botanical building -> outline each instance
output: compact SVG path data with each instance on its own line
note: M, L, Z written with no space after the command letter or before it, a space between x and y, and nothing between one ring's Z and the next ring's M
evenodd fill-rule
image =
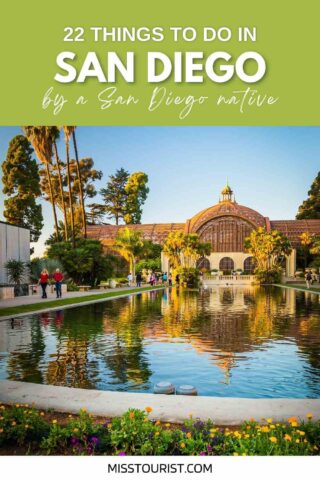
M202 241L212 243L212 253L204 259L200 259L198 266L210 269L215 269L226 272L227 271L240 269L248 273L252 273L254 266L252 257L244 251L244 241L250 234L253 229L264 227L267 231L278 230L288 237L293 248L291 255L286 260L286 276L293 276L296 269L296 249L299 243L299 236L304 232L308 232L312 235L320 233L320 220L271 220L251 208L238 204L235 200L234 193L228 184L222 189L219 203L202 210L184 223L148 224L126 225L88 225L88 237L100 239L106 247L111 248L119 230L127 227L141 232L144 238L156 243L162 244L167 235L173 231L183 231L187 233L197 233ZM169 271L169 266L167 260L163 254L162 259L162 271Z

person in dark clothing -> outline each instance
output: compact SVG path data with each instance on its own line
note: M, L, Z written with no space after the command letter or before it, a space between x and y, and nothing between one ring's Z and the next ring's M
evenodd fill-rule
M55 282L56 296L57 298L61 298L62 288L61 290L62 285L62 281L64 277L62 273L58 268L57 268L54 274L53 273L53 278Z
M47 298L47 296L46 289L48 284L49 276L47 269L43 269L40 275L39 282L40 285L42 289L42 297L43 299Z
M137 273L136 278L136 283L137 287L141 287L142 277L141 273Z
M179 286L180 284L180 276L178 273L175 278L176 285Z

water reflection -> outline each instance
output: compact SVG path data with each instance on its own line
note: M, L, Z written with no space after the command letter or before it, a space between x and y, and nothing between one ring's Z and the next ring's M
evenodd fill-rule
M27 317L13 325L9 322L0 322L0 378L95 389L139 391L152 391L153 383L167 378L177 385L184 383L193 383L203 395L262 397L320 397L320 311L319 296L308 292L296 292L290 289L249 287L244 286L198 291L171 290L145 293L130 297L78 308Z

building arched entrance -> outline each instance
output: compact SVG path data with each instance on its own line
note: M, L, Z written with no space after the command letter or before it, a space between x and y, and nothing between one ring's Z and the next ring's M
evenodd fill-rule
M224 274L230 274L234 269L234 262L232 258L228 257L224 257L220 260L219 265L219 270L223 271Z
M210 263L207 257L202 257L198 259L196 263L196 268L200 270L210 270Z
M248 274L252 274L254 273L255 265L255 261L254 257L249 257L244 260L244 273Z

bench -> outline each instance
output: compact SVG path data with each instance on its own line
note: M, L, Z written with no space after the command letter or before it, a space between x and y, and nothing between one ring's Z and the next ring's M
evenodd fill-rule
M90 288L92 288L88 285L80 285L79 287L79 291L82 292L89 291Z
M109 283L100 283L98 286L99 289L106 289L110 288L110 287Z

